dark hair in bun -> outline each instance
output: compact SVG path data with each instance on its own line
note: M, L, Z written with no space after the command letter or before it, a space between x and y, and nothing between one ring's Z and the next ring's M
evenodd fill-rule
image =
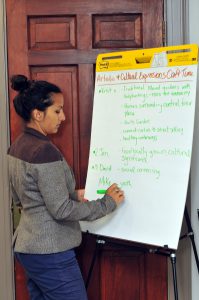
M13 75L11 78L11 88L18 92L13 101L15 110L16 112L24 121L29 122L31 118L31 113L35 108L41 111L45 111L47 108L53 104L52 93L62 93L60 88L54 84L50 83L46 81L38 80L28 80L26 76L22 75Z
M30 86L30 82L27 78L26 76L22 75L13 75L11 78L11 86L13 90L21 92L28 88Z

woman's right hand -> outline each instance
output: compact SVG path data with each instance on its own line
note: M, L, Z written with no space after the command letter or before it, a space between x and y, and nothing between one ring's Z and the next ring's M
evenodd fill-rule
M118 205L124 201L124 194L123 190L120 189L116 183L112 184L106 191L106 194L112 197L113 199L116 203Z

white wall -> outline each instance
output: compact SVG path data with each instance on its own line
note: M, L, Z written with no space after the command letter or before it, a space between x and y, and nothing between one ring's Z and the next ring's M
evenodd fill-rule
M199 222L197 214L197 209L199 209L199 77L198 75L197 90L197 101L195 119L195 128L194 135L193 150L191 172L191 191L192 197L191 195L192 200L191 205L191 219L195 240L195 242L198 254L199 256ZM190 0L189 3L189 43L195 43L199 45L199 0ZM197 269L194 255L192 250L192 300L198 300L199 296L199 275Z
M14 300L14 291L13 268L13 263L11 243L11 234L12 230L11 221L11 214L8 182L7 173L6 155L7 149L9 142L9 135L8 120L9 116L8 109L7 84L7 63L6 54L5 31L5 0L0 0L0 300Z
M167 28L167 45L177 45L184 44L188 43L189 35L189 21L189 5L188 0L165 0L165 8ZM185 238L179 241L178 249L176 253L177 261L176 270L177 268L178 296L180 300L191 300L191 293L192 295L191 286L191 244L189 238ZM173 284L173 279L170 259L168 262L169 270L168 283L168 300L175 300ZM183 224L181 232L181 236L187 233L187 226L185 220L183 220ZM189 209L191 205L190 198L186 205Z
M168 45L174 45L188 43L195 43L199 45L199 1L197 0L166 0L167 6L167 29ZM188 238L180 241L177 253L177 273L179 298L182 300L198 300L199 294L199 276L193 251L190 239ZM199 256L199 222L197 213L197 209L199 209L199 77L198 75L196 109L195 118L195 124L193 144L193 149L191 169L191 203L187 203L188 208L191 208L190 211L191 222L194 234L197 251ZM174 298L172 288L171 275L169 278L170 285L169 294L169 299L173 300ZM186 233L187 231L186 223L184 221L182 233ZM191 260L190 257L190 252L191 254Z

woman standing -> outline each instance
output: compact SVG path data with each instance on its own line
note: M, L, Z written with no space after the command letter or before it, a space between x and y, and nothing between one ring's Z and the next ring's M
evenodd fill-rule
M116 184L111 185L101 200L82 202L82 190L76 191L73 173L61 153L49 139L48 134L56 134L61 124L66 118L63 111L64 101L63 95L59 87L46 81L32 81L21 75L12 76L12 88L19 92L14 99L14 106L17 113L25 122L25 130L15 141L8 150L9 175L13 198L16 204L21 207L21 216L19 224L14 235L14 250L17 258L23 266L27 274L29 291L31 300L40 300L44 299L55 300L86 300L87 298L83 280L75 257L74 248L81 244L81 233L79 221L84 220L91 221L102 217L112 212L124 199L124 194Z

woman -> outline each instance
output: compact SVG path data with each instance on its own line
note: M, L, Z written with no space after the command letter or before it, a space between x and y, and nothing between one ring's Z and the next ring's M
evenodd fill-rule
M102 217L112 212L124 199L124 193L114 184L109 187L104 197L95 201L78 201L83 199L82 190L75 191L75 180L71 170L60 151L50 141L47 135L56 133L65 118L63 110L64 99L60 88L53 84L43 81L32 81L21 75L16 75L11 78L12 88L19 92L14 99L14 106L17 113L25 122L25 130L15 141L11 146L8 152L9 170L9 175L13 198L16 204L21 207L21 218L14 236L14 250L17 258L26 270L31 300L45 299L56 300L86 300L87 298L83 280L75 256L74 250L81 242L80 220L94 220Z

